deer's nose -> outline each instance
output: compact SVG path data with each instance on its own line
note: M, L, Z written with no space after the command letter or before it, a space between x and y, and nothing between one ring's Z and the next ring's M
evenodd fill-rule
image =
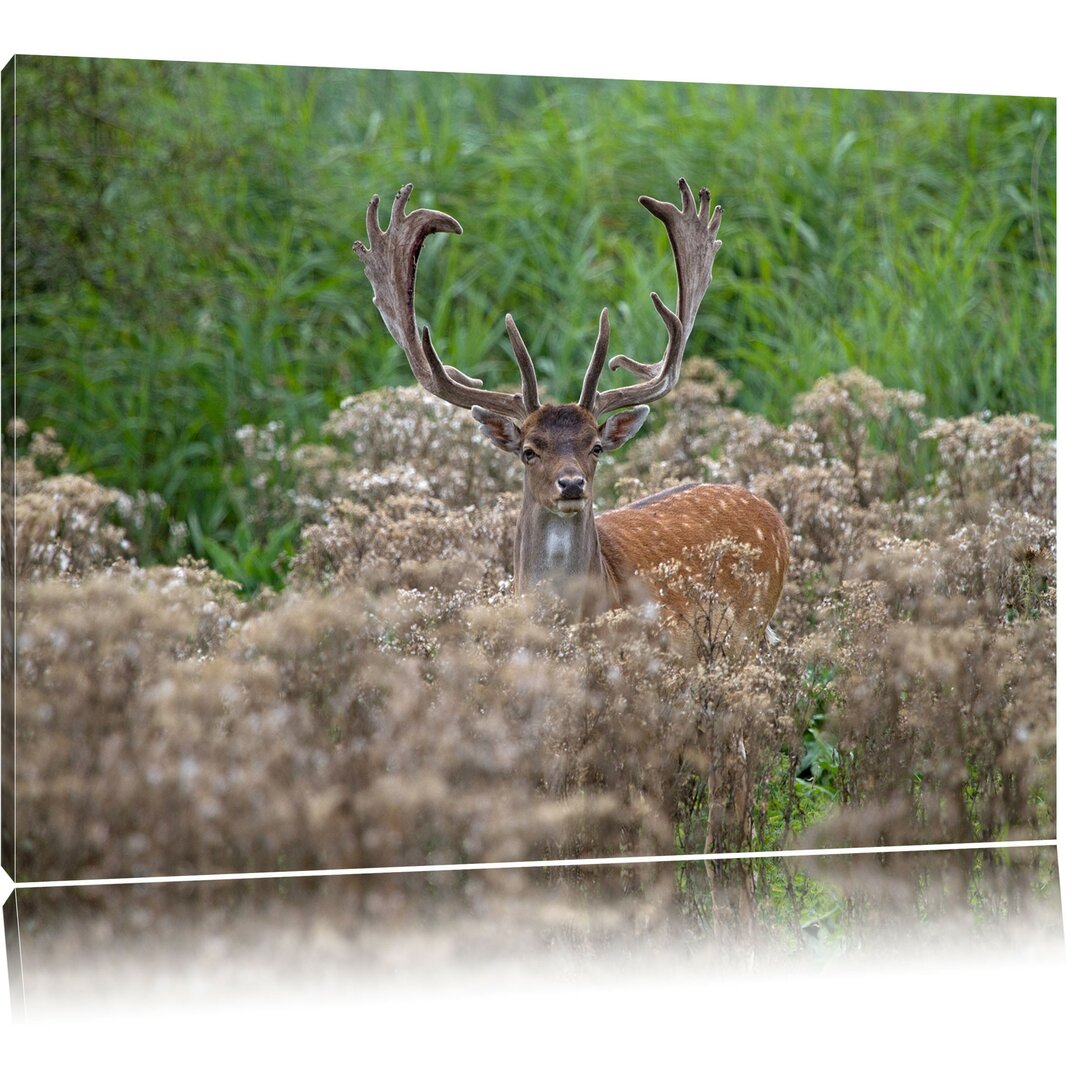
M563 476L557 477L557 483L561 498L568 499L575 499L584 497L585 480L584 476L577 474Z

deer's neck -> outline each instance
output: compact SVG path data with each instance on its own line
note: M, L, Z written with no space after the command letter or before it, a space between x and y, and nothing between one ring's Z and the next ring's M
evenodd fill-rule
M559 515L546 509L525 495L520 513L515 548L515 589L519 592L534 591L542 581L550 582L557 590L567 585L574 590L574 595L584 598L590 584L595 587L599 597L610 603L611 591L608 570L602 555L592 506L572 515Z

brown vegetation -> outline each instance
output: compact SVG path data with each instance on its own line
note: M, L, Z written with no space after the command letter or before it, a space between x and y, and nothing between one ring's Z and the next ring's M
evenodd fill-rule
M509 587L516 484L511 462L484 444L474 422L416 390L386 390L347 401L326 425L327 445L292 446L275 431L243 431L247 453L286 463L297 481L288 491L265 487L258 512L275 521L298 515L307 525L284 591L247 600L204 564L140 567L115 516L127 497L74 474L43 475L55 445L18 430L17 496L4 495L4 575L18 589L18 610L5 613L5 668L16 676L16 731L18 835L14 837L18 880L646 854L878 843L986 840L1054 836L1055 591L1054 446L1046 426L1027 416L926 421L917 395L887 390L857 370L824 380L796 403L793 423L783 430L731 408L732 384L708 362L689 360L660 425L597 474L601 508L689 479L743 483L776 504L792 532L791 569L774 623L782 642L736 665L712 637L718 620L705 593L694 623L698 660L681 659L649 611L622 611L574 626L556 602L512 600Z

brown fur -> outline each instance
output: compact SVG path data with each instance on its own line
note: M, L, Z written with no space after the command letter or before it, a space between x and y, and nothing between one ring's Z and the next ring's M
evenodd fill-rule
M680 563L688 577L701 581L715 575L717 590L731 599L738 631L751 636L760 635L779 601L789 560L787 530L774 506L743 488L728 485L702 484L672 488L595 518L602 555L620 607L640 593L641 583L671 614L684 621L692 619L691 602L682 588L665 587L657 570L665 564ZM755 578L760 577L760 591L754 596L756 580L751 585L737 576L735 557L720 558L718 573L713 574L711 545L723 540L751 549L750 568ZM744 596L753 603L743 604Z

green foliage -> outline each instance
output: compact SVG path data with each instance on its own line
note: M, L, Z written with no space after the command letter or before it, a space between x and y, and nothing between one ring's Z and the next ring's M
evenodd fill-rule
M284 572L293 553L299 530L298 524L291 521L270 533L265 542L253 537L247 523L242 521L237 529L233 542L229 545L219 543L208 537L204 537L202 545L208 557L225 577L240 584L248 592L265 582L278 587L284 582Z
M75 467L129 493L157 492L166 508L129 531L144 559L173 559L185 549L225 567L245 564L244 580L275 580L270 566L300 522L251 520L249 469L233 435L242 425L280 421L287 432L312 440L331 409L350 393L408 380L407 368L370 302L370 289L348 246L362 233L366 200L414 181L413 205L433 205L460 218L465 234L434 239L419 269L419 311L447 360L497 385L514 371L500 316L513 310L551 395L575 396L601 307L612 306L612 349L652 359L663 341L648 291L673 299L674 273L663 232L634 201L641 192L673 199L677 176L708 186L727 209L713 285L690 346L715 358L742 383L737 406L785 421L793 399L823 375L857 365L893 387L920 391L932 416L1010 410L1055 419L1056 112L1053 100L121 61L37 57L18 60L16 136L18 348L15 393L4 397L4 423L13 409L36 429L52 425ZM256 555L243 554L245 520Z
M805 676L803 688L796 702L800 726L806 725L803 736L803 754L798 763L797 783L809 790L821 790L834 799L837 792L836 783L840 765L837 747L824 733L830 706L836 701L837 695L832 683L835 673L829 665L809 667Z

